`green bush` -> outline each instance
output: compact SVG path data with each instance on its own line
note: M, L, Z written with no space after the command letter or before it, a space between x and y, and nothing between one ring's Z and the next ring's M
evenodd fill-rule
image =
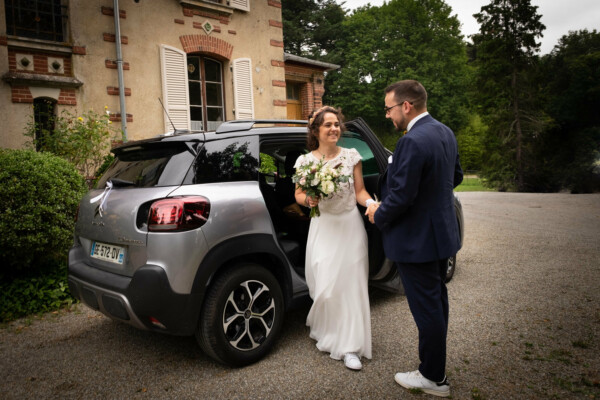
M73 238L74 222L78 204L87 189L84 179L70 163L56 156L46 153L38 153L28 150L14 150L0 149L0 227L0 271L3 279L12 279L33 271L42 272L46 269L65 264Z
M98 114L92 110L84 112L80 117L67 110L63 110L60 115L51 118L51 122L54 127L51 131L42 128L32 120L27 125L24 134L32 139L31 146L41 151L52 153L72 163L86 179L93 179L94 172L102 163L109 152L111 141L117 138L117 133L110 120L108 111L105 106L105 113Z
M381 133L377 135L380 140L384 146L385 147L389 150L393 152L399 139L403 136L403 133L395 131L391 132L389 132Z
M97 182L102 176L114 161L115 159L113 155L114 154L107 154L104 158L103 162L100 166L96 171L94 175L93 181L91 187L95 186Z
M32 272L11 280L5 279L0 275L0 314L0 322L8 322L27 315L52 311L65 306L70 306L74 301L68 290L66 268L64 264L61 266L57 266L48 269L42 274Z

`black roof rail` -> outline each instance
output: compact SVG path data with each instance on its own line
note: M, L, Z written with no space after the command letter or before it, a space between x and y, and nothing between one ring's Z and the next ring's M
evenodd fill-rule
M307 120L298 120L276 119L261 119L259 120L235 120L223 122L216 130L216 134L249 130L252 129L255 124L263 124L286 125L307 125Z

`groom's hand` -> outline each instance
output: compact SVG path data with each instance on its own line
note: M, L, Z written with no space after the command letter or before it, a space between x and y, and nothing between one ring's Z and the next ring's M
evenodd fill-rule
M366 209L365 214L366 215L368 216L369 220L373 225L374 223L374 215L377 210L379 206L379 203L377 202L372 204Z

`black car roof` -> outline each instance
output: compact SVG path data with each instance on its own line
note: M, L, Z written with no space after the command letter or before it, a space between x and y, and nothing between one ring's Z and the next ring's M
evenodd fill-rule
M223 139L227 138L260 135L272 135L284 133L306 135L306 121L292 120L239 120L237 121L227 121L220 125L217 131L204 132L200 131L179 131L163 134L150 138L133 141L128 142L116 147L113 150L144 144L162 142L203 142Z

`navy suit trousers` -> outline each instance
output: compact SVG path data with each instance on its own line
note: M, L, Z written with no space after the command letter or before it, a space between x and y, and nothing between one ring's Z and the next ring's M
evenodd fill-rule
M442 382L445 377L446 355L446 343L449 311L448 296L445 282L447 259L425 263L396 263L402 281L409 306L419 332L419 353L420 363L419 370L424 377L436 382Z

